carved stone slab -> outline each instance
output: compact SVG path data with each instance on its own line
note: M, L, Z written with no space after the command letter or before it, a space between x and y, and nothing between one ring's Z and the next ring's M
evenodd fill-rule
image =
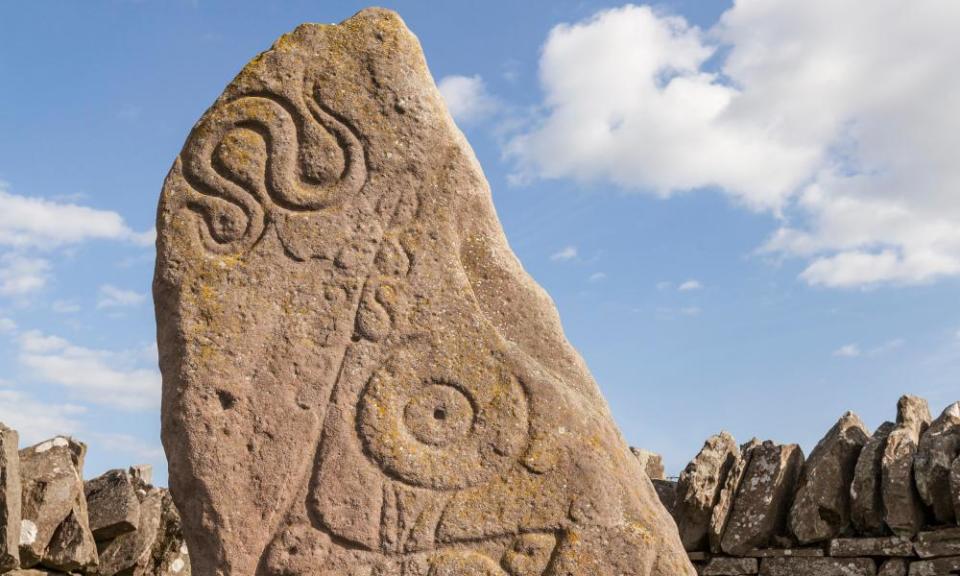
M163 377L163 440L170 464L170 487L180 511L195 574L442 576L491 575L693 575L673 523L619 433L594 380L564 336L552 300L529 278L507 245L479 164L442 104L416 39L393 12L368 9L339 25L303 25L250 62L197 123L165 182L158 217L158 260L154 286Z

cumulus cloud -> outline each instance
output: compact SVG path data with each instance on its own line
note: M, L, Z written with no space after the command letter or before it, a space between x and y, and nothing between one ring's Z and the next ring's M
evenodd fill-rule
M45 286L50 276L50 262L43 258L26 256L18 253L0 254L0 296L25 296L33 293Z
M540 65L545 114L531 129L514 137L506 147L522 178L567 178L610 181L624 188L667 197L681 191L718 187L741 205L776 216L779 228L759 249L766 254L805 259L802 281L825 287L856 287L883 283L912 284L960 274L960 166L954 155L960 144L960 74L960 36L955 33L960 4L949 0L921 0L904 12L902 2L886 0L855 4L828 0L739 0L707 31L642 5L603 11L582 22L554 27L544 45Z
M126 410L138 410L155 408L159 405L161 382L160 375L151 361L155 356L155 346L119 352L91 349L75 345L60 337L31 330L20 335L19 362L35 377L44 382L61 386L77 396L91 402Z
M484 119L493 113L497 108L497 101L488 91L482 78L478 75L471 76L451 75L443 78L438 82L438 87L452 116L459 122L469 123Z
M15 321L9 318L4 317L0 317L0 333L7 333L5 334L15 333L17 329L17 325Z
M107 284L100 287L97 305L98 309L108 308L131 307L137 306L146 300L146 294L134 291L121 289L111 285Z
M607 274L603 272L595 272L588 277L588 282L593 283L598 283L603 281L607 279Z
M678 287L678 291L694 291L702 289L703 287L702 283L697 280L691 279L681 283Z
M551 255L550 258L553 261L568 261L573 259L577 257L578 251L576 247L571 245L572 246L567 246Z
M21 445L29 445L57 435L68 435L78 433L82 427L77 418L86 411L83 407L70 404L56 404L41 402L17 390L4 388L0 392L0 421L19 432Z

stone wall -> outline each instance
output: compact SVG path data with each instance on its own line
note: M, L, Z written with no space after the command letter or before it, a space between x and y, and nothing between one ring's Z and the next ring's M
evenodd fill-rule
M757 574L768 576L918 576L960 574L960 402L950 405L933 421L926 400L906 395L898 402L896 422L886 422L871 434L853 412L845 413L805 459L799 445L753 440L740 446L727 431L710 438L676 481L667 480L648 463L657 459L645 451L636 451L661 498L674 517L685 548L701 575L722 576Z
M152 486L150 466L135 466L127 470L112 470L94 479L83 482L83 468L86 446L73 438L57 437L27 448L19 449L17 432L0 424L0 573L22 576L40 576L57 573L77 573L92 576L190 576L189 556L180 531L180 517L167 490Z

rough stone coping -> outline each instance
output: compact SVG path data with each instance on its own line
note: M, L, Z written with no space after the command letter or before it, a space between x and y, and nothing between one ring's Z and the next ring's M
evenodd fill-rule
M929 560L916 561L911 563L909 571L909 576L943 576L953 574L960 572L960 555L956 556L940 558Z

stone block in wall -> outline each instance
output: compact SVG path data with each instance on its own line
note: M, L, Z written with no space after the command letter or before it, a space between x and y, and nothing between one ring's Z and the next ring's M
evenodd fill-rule
M917 490L924 503L930 507L937 522L945 524L955 523L957 519L950 484L951 466L960 453L960 402L956 402L947 407L922 435L918 444L914 464L914 474Z
M698 569L699 576L737 576L758 574L759 569L759 561L755 558L723 557L712 557Z
M137 490L139 502L139 518L136 530L119 536L105 544L101 544L99 576L112 576L122 572L127 576L144 576L149 573L144 569L150 565L152 551L160 531L163 509L163 490L142 484Z
M926 560L915 561L910 564L909 572L909 576L945 576L960 573L960 556L949 557Z
M863 448L858 458L850 491L851 521L857 534L868 536L881 536L887 531L884 523L881 478L882 460L889 434L896 428L895 422L883 422L874 432Z
M822 547L805 547L803 548L759 548L746 551L741 555L745 557L766 558L777 558L787 557L810 558L823 557L826 555Z
M661 480L665 479L665 471L661 455L645 449L632 447L631 446L630 451L637 459L641 467L651 480Z
M20 555L21 565L26 568L41 564L45 567L62 571L88 571L97 566L97 550L93 536L89 529L86 502L83 492L82 472L86 446L71 438L57 437L20 451L22 491L21 508Z
M957 457L954 461L951 470L950 482L956 518L958 519L958 523L960 523L960 457Z
M19 546L21 522L21 500L22 494L20 464L18 450L18 433L0 423L0 572L6 572L19 568Z
M671 515L675 515L676 500L677 482L669 480L652 479L652 482L658 497L660 501Z
M896 535L913 537L925 523L925 511L914 482L913 464L920 438L929 425L931 419L927 401L914 396L904 395L898 402L897 426L888 437L881 464L884 520L888 528Z
M109 540L126 533L136 530L139 522L140 511L139 500L131 477L124 469L111 470L96 478L85 482L84 489L87 502L90 527L96 541Z
M721 540L721 548L729 555L738 556L749 550L766 547L775 537L784 534L787 515L792 502L794 491L804 463L803 451L795 444L781 445L766 441L754 449L735 498L732 510Z
M181 518L169 492L164 489L161 506L162 510L161 515L160 529L155 544L151 553L151 569L146 574L150 576L191 576L191 567L189 553L182 532Z
M909 560L902 558L888 558L890 559L883 560L877 573L877 576L908 576L909 564L910 564Z
M855 557L874 556L897 557L910 557L914 555L914 544L910 539L896 536L889 537L842 538L831 540L828 551L829 555L833 557Z
M728 473L739 455L739 449L732 435L726 432L709 437L695 458L687 466L681 474L678 482L675 512L674 516L679 530L682 543L687 551L704 550L708 548L708 532L713 508L717 501Z
M787 557L783 558L765 558L761 561L759 573L762 576L876 576L877 570L875 560L868 558L810 558Z
M726 527L735 498L748 464L753 449L761 444L758 439L754 438L740 446L740 451L727 476L716 503L713 508L708 531L709 549L716 554L722 551L722 538L723 532Z
M824 541L848 533L850 526L850 491L859 455L869 438L869 433L860 418L852 412L846 412L818 443L810 455L803 469L788 520L789 530L801 545Z
M960 528L954 527L922 532L918 534L914 545L917 555L923 558L927 558L951 556L960 556Z

